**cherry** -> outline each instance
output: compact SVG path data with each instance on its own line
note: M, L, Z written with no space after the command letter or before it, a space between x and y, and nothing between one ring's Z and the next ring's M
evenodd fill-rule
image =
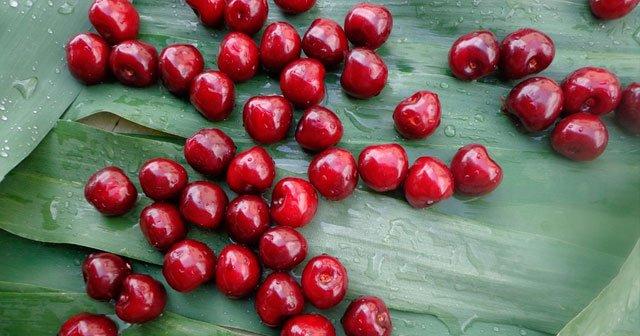
M599 116L604 115L612 111L618 106L621 99L622 91L620 82L616 75L604 68L590 67L584 67L573 72L562 82L562 89L565 97L564 104L564 110L566 114L581 112L587 112Z
M78 80L87 85L93 85L104 81L108 76L108 61L110 52L110 48L103 38L96 34L92 33L81 33L70 39L66 46L66 56L68 68L71 74Z
M640 2L640 0L591 0L589 1L592 13L597 17L604 20L609 20L621 18L625 16L635 9L635 8Z
M519 79L542 71L548 67L552 62L555 56L555 48L553 40L543 32L534 29L527 28L520 29L508 35L502 42L500 46L500 69L505 77L511 79Z
M303 271L301 281L303 292L305 296L311 304L320 309L327 309L335 306L341 302L345 297L348 286L348 277L347 272L343 265L337 258L324 254L313 258L308 262Z
M212 128L206 128L198 131L186 140L184 148L184 156L189 165L197 171L211 177L215 177L224 173L228 165L236 153L236 147L232 139L224 132L218 129Z
M383 45L387 40L391 32L393 24L393 18L391 13L385 6L368 3L360 3L353 7L347 14L344 24L346 35L354 46L368 48L374 50Z
M616 122L632 134L636 135L640 135L640 83L636 82L630 84L623 92L621 101L615 115Z
M556 126L551 135L551 143L554 150L560 154L574 161L590 161L595 159L601 155L605 150L607 146L609 137L607 129L598 116L583 112L579 112L568 116L560 121Z
M462 80L475 80L486 76L494 72L497 68L499 60L499 45L496 37L491 31L475 31L462 36L457 39L452 46L449 53L449 65L453 75Z
M119 294L124 280L132 271L131 265L124 259L114 254L108 253L96 253L88 256L84 261L82 267L83 278L86 284L86 292L93 299L105 301L115 299Z
M102 169L91 175L86 184L84 190L84 194L87 201L92 205L101 213L108 216L117 216L125 214L133 208L137 199L137 190L121 168L110 166Z
M302 41L302 47L306 55L310 58L316 59L323 63L326 67L332 68L340 64L344 59L345 55L349 49L348 42L344 31L337 22L326 18L319 18L314 20L304 35Z
M359 156L358 163L358 170L363 181L372 189L379 192L385 192L397 189L403 183L408 171L408 157L406 152L403 147L397 144L381 144L379 145L372 145L363 149Z
M285 139L293 119L293 107L290 102L283 97L275 96L258 96L249 99L244 106L243 113L243 119L244 127L248 134L257 142L264 144L270 144L278 142Z
M278 74L289 63L300 58L301 50L301 39L298 33L294 27L288 23L284 22L274 22L267 26L263 33L260 48L260 62L265 69L271 73Z
M562 112L564 97L561 87L554 80L544 77L534 77L526 80L517 85L509 94L505 103L505 110L516 118L528 132L539 132L545 130L555 122Z
M192 45L186 44L175 44L167 47L160 52L159 63L160 77L165 87L172 93L179 96L183 96L188 94L190 86L196 76L202 72L204 68L204 58L198 49Z
M80 313L70 317L61 327L57 335L60 336L118 336L118 327L111 319L103 315L99 315L87 313Z
M218 68L236 83L247 81L255 76L259 67L259 50L255 42L248 35L238 32L232 32L225 36L220 45L217 62Z
M269 229L261 238L259 244L259 252L260 258L264 266L272 269L276 271L288 271L294 268L302 262L307 256L308 245L304 236L291 227L280 226Z
M358 177L357 164L351 153L346 150L339 148L330 148L316 155L309 165L308 172L309 179L311 183L318 191L321 195L330 200L337 201L345 198L352 194L358 182Z
M183 239L186 235L187 230L185 225L178 210L173 204L158 202L150 205L144 208L140 215L140 228L147 241L156 249L163 251L167 249L177 242Z
M165 289L162 284L148 275L138 274L132 274L124 279L122 291L115 305L115 311L117 316L123 321L129 323L143 323L151 321L155 319L161 315L165 307L167 299Z
M226 0L186 0L186 3L193 9L194 13L198 16L200 20L205 26L210 27L216 28L222 25L224 20L224 14L226 6Z
M250 193L254 194L263 192L270 188L276 176L275 163L267 151L260 146L255 146L237 155L231 162L228 168L226 178L227 183L230 189L239 194L243 194Z
M175 161L165 158L155 158L145 162L141 167L139 171L139 178L140 184L144 192L148 197L157 201L173 199L177 198L188 182L188 174L184 167Z
M454 181L452 173L446 165L440 160L436 158L426 156L418 158L410 168L404 183L404 190L405 196L410 205L416 208L422 208L430 206L438 202L451 197L454 191Z
M310 335L317 336L335 336L336 334L335 329L330 321L322 315L316 314L304 314L302 315L294 316L287 321L282 328L281 336L306 336Z
M279 7L285 12L291 14L297 14L308 11L310 9L315 5L316 0L274 0L275 4Z
M130 40L136 39L139 29L139 14L133 5L127 0L95 0L89 9L88 16L90 21L100 35L111 44L115 44Z
M256 255L249 249L237 244L229 244L223 248L219 256L215 271L215 275L216 285L219 291L228 297L237 299L248 296L257 286L261 277L261 272L260 263Z
M374 51L368 49L356 48L349 52L346 58L345 65L341 77L341 84L344 91L355 98L366 99L379 95L385 86L388 78L388 69L382 58Z
M152 85L156 81L158 69L158 55L155 47L147 43L137 40L130 40L121 43L113 47L109 59L110 71L122 84L134 87L144 87Z
M301 314L304 309L304 297L301 288L293 277L285 273L276 272L269 275L260 286L257 291L255 301L255 308L260 318L265 325L272 327L277 327L290 317Z
M268 5L266 0L227 0L227 6L225 12L225 21L228 27L232 31L236 31L244 33L248 35L252 35L258 32L264 24L268 15Z
M214 251L209 248L206 244L192 239L185 239L173 245L167 252L164 257L162 272L168 284L175 290L181 292L190 292L214 278L216 265L216 257Z
M253 195L241 195L230 202L227 208L226 215L226 225L228 233L233 240L240 243L250 245L257 243L260 238L269 227L270 222L269 211L269 206L261 197Z
M309 223L313 218L317 210L318 200L317 193L311 184L305 180L299 178L289 177L281 180L276 184L272 192L271 201L271 219L278 225L289 226L295 228L302 227Z
M379 298L372 296L362 296L351 302L341 320L346 336L391 336L393 328L389 311L384 302Z
M299 59L292 62L285 67L281 73L280 78L280 87L284 96L298 108L307 108L320 103L324 97L326 92L324 80L325 80L325 68L319 61L312 59Z
M327 108L320 106L314 106L305 110L298 123L295 134L295 138L299 145L303 148L310 151L320 151L329 148L338 144L343 136L343 126L338 116L332 111Z
M406 139L423 139L433 134L439 126L441 122L441 107L438 94L428 91L418 91L411 96L402 100L394 110L393 117L396 130Z
M223 220L228 200L227 196L222 188L214 183L206 181L199 181L188 184L183 191L179 203L179 208L182 215L186 220L196 225L206 229L215 229L220 225Z
M491 192L497 188L501 182L503 175L502 168L490 156L485 147L479 144L469 144L459 149L452 159L451 166L456 191L462 194L474 196L480 196Z
M190 101L199 112L206 118L212 121L220 121L226 119L233 110L235 102L235 89L233 81L224 73L212 70L208 70L196 76L193 81L190 90Z

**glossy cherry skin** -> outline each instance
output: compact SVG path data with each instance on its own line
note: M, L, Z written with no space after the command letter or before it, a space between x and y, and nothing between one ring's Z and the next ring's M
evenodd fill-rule
M289 177L281 180L276 184L272 192L271 201L271 218L276 225L282 225L297 228L302 227L309 223L313 218L317 210L318 202L318 197L316 192L312 185L304 179Z
M186 44L175 44L167 47L160 52L159 63L160 77L165 87L172 93L179 96L183 96L188 94L191 84L196 76L202 72L204 68L204 58L198 49L192 45Z
M256 244L261 237L268 228L270 223L269 208L268 204L260 197L255 195L241 195L230 202L227 208L225 221L227 230L231 238L235 241L242 244L252 245Z
M388 69L382 58L374 51L368 49L356 48L349 52L346 58L345 65L341 77L341 84L344 91L353 97L361 99L367 99L379 95L384 88L386 84L388 76Z
M349 151L339 148L330 148L316 155L309 165L308 172L308 176L311 183L318 191L321 195L330 200L336 201L344 199L352 194L358 182L358 174L356 161Z
M630 84L623 92L621 102L615 114L616 122L633 135L640 135L640 83L635 82Z
M562 111L565 97L560 86L556 82L551 79L543 77L533 77L522 82L515 87L509 94L505 103L505 108L506 112L514 116L524 128L527 132L539 132L544 130L553 124L560 115Z
M118 336L118 328L114 321L103 315L99 315L87 313L80 313L70 317L61 327L57 335L60 336Z
M298 108L307 108L320 103L324 99L326 91L324 80L325 80L325 68L319 61L312 59L300 59L292 62L285 67L281 73L280 78L280 87L284 96Z
M268 5L266 0L227 0L227 6L225 10L225 22L230 31L236 31L244 33L248 35L252 35L258 32L264 24L268 15Z
M284 22L274 22L267 26L263 33L260 45L260 62L265 70L274 74L278 74L289 63L300 58L301 50L301 39L298 33L294 27L288 23Z
M289 129L293 120L293 106L288 100L281 96L259 96L251 98L245 104L243 110L243 123L245 129L252 139L261 144L270 144L278 142L286 138Z
M213 121L220 121L225 119L230 115L233 110L235 102L235 87L233 81L225 74L218 71L208 70L196 76L193 81L190 90L190 101L199 112L207 119Z
M418 158L410 168L404 183L404 189L405 197L410 205L416 208L424 208L446 199L452 196L454 191L454 181L452 173L446 165L439 159L425 156Z
M262 193L271 187L276 174L275 163L267 151L260 146L255 146L237 155L231 162L228 168L227 173L226 180L231 190L239 194L251 194Z
M187 139L183 150L185 158L188 163L192 168L201 173L212 177L216 177L224 173L228 165L236 153L236 146L232 139L225 133L218 129L210 128L206 128L200 130Z
M275 4L283 11L290 14L297 14L305 12L312 8L315 4L317 0L274 0Z
M121 43L113 47L109 58L110 70L117 80L125 85L135 87L145 87L151 85L156 81L158 73L158 55L155 47L147 43L137 40L130 40Z
M151 321L155 319L161 315L166 305L167 298L164 286L150 276L141 274L133 274L124 279L122 292L115 305L115 310L117 317L128 323L143 323Z
M342 122L336 114L327 108L318 105L306 109L303 114L298 123L295 134L295 138L298 143L303 149L311 151L320 151L337 145L341 140L344 131Z
M475 31L462 36L455 41L450 50L449 55L449 66L454 76L462 80L475 80L486 76L494 72L498 68L500 48L496 37L491 31Z
M115 44L130 40L136 39L139 29L139 14L133 5L127 0L95 0L89 9L88 17L92 24L101 36L111 44Z
M277 327L290 317L298 315L304 310L304 298L302 290L294 278L286 273L275 272L269 275L260 286L257 291L255 301L255 308L260 318L264 324L270 327Z
M469 144L459 149L452 159L451 166L451 171L453 175L456 192L466 195L474 196L478 196L490 193L498 187L502 180L503 172L499 164L493 160L484 146L479 144Z
M621 18L627 15L637 7L640 2L640 0L591 0L589 1L592 13L597 17L604 20L609 20Z
M280 336L306 336L310 335L317 336L335 336L336 334L335 329L330 321L322 315L316 314L304 314L293 317L286 322L282 328Z
M316 59L323 63L326 67L333 68L341 63L344 59L345 55L349 49L348 42L344 31L338 23L330 19L324 18L319 18L314 20L304 35L302 41L302 47L306 55L310 58Z
M103 38L96 34L92 33L81 33L70 39L66 46L66 53L67 65L70 72L77 80L87 85L93 85L104 81L108 76L108 61L110 53L110 47Z
M214 183L206 181L199 181L188 184L183 191L179 204L179 208L182 215L187 221L206 229L216 229L220 225L224 218L228 199L223 189Z
M390 336L393 330L391 318L389 311L384 302L379 298L372 296L362 296L351 302L341 320L346 336Z
M215 274L216 262L216 257L214 251L209 248L206 244L192 239L185 239L173 245L167 252L164 257L163 267L162 272L167 282L174 290L185 293L190 292L213 279Z
M264 266L275 271L288 271L294 268L302 262L307 257L308 246L307 242L303 235L291 227L281 226L269 229L261 238L259 244L259 252L260 258Z
M562 89L565 97L564 104L564 110L565 114L581 112L585 112L600 116L604 115L614 110L619 105L622 94L622 88L618 77L607 69L594 67L585 67L575 71L566 78L562 84Z
M355 6L347 13L344 24L345 31L346 35L353 45L358 47L362 47L374 50L383 45L387 40L391 32L393 25L393 18L391 13L385 6L369 3L360 3Z
M86 184L84 190L84 194L87 201L92 205L101 213L108 216L117 216L125 214L133 208L137 199L137 190L121 168L110 166L102 169L91 175Z
M247 81L255 76L259 67L259 50L255 42L246 34L238 32L232 32L225 36L220 45L217 62L218 68L236 83Z
M308 262L303 271L301 279L301 283L304 295L312 305L320 309L327 309L335 306L341 302L345 297L348 286L348 276L347 271L340 261L336 258L325 254L313 258Z
M397 189L402 183L406 177L408 170L408 157L406 152L403 147L397 144L381 144L379 145L372 145L363 149L359 156L358 163L358 168L360 176L367 185L372 189L379 192L385 192Z
M604 152L607 146L609 137L607 129L598 116L583 112L579 112L568 116L560 121L556 126L551 135L551 143L554 150L560 154L574 161L590 161L594 160Z
M178 197L188 182L188 174L184 167L175 161L165 158L155 158L145 162L141 167L138 174L140 184L144 193L150 198L157 201L174 199Z
M214 28L218 27L222 25L224 21L224 14L226 6L226 0L186 0L186 2L193 10L200 20L205 26Z
M86 286L86 292L93 299L106 301L117 298L120 292L124 280L132 271L131 264L119 256L109 253L96 253L88 256L84 261L82 267L83 276Z
M147 240L152 246L158 250L163 251L167 249L177 242L181 240L186 236L187 230L179 211L173 204L160 202L156 202L144 208L140 215L140 229Z
M393 117L396 130L406 139L423 139L433 134L439 126L441 122L441 106L439 98L437 94L429 91L418 91L411 96L402 100L394 110Z
M526 28L514 32L505 37L500 46L500 69L505 77L509 79L519 79L542 71L548 67L552 62L555 56L555 46L553 41L549 36L542 32L534 29Z
M231 244L224 247L219 256L215 271L215 278L216 286L220 292L228 297L236 299L245 297L252 293L259 283L261 276L261 270L260 263L257 256L249 249L243 246L236 244Z

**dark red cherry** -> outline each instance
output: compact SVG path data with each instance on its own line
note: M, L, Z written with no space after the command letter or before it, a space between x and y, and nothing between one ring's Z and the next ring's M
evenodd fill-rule
M592 13L597 17L604 20L609 20L621 18L627 15L637 7L640 2L640 0L591 0L589 1Z
M267 71L274 74L278 74L286 65L300 57L301 51L301 39L298 33L294 27L288 23L284 22L274 22L267 26L263 33L260 48L260 62Z
M225 36L220 45L217 63L219 70L224 73L235 82L244 82L254 77L258 71L259 65L259 50L255 42L248 35L238 32L232 32Z
M462 36L455 41L450 50L449 55L449 65L453 75L462 80L473 80L481 78L492 73L497 69L499 60L499 45L496 37L491 31L475 31Z
M555 56L555 48L553 40L543 32L529 28L524 28L516 31L505 37L500 46L500 69L505 77L509 79L519 79L542 71L548 67L552 62Z
M179 203L179 208L182 215L187 221L206 229L216 229L223 221L226 210L228 199L223 189L214 183L206 181L199 181L188 184L183 191Z
M316 314L303 314L290 318L283 326L280 336L335 336L336 334L335 329L330 321L322 315Z
M342 62L349 48L348 42L344 31L338 23L330 19L324 18L319 18L314 20L304 35L302 41L302 47L306 55L310 58L316 59L323 63L326 67L333 68Z
M308 262L303 271L301 281L303 292L305 296L311 304L320 309L327 309L335 306L341 302L345 297L348 286L348 277L347 270L337 258L324 254L313 258Z
M285 12L291 14L297 14L308 11L310 9L315 5L316 0L274 0L275 4L279 7Z
M250 245L257 243L260 238L269 227L270 223L269 210L269 206L261 197L253 195L241 195L230 202L227 208L226 215L226 228L231 238L238 243Z
M108 61L110 53L110 47L103 38L96 34L92 33L81 33L70 39L66 46L66 56L68 68L71 74L78 80L87 85L91 85L102 82L108 77Z
M130 40L136 39L139 29L139 15L137 11L130 1L126 0L95 0L89 9L88 17L92 24L101 36L111 44L115 44Z
M341 77L341 84L344 91L355 98L366 99L379 95L384 88L386 84L388 76L388 69L382 58L374 51L368 49L356 48L349 52L346 58L345 65Z
M344 26L346 35L354 46L372 49L376 49L383 45L387 40L391 32L393 25L393 18L391 12L384 6L376 4L366 3L360 3L351 8L345 19Z
M564 110L565 114L581 112L585 112L600 116L608 113L616 109L620 102L622 94L622 88L618 77L607 69L594 67L586 67L577 70L570 74L562 83L562 88L564 95Z
M276 225L280 225L289 226L295 228L302 227L309 223L313 218L317 210L318 200L317 193L311 184L305 180L299 178L289 177L281 180L276 184L272 192L271 201L271 218Z
M634 82L629 85L623 92L621 102L615 114L616 122L633 135L640 135L640 83Z
M87 313L80 313L69 317L61 327L57 335L60 336L118 336L118 328L114 321L103 315L99 315Z
M480 196L491 192L497 188L502 180L503 174L501 166L493 160L484 146L479 144L469 144L459 149L452 159L451 166L451 172L454 178L455 190L459 193L474 196Z
M308 172L308 176L311 183L318 191L321 195L330 200L336 201L344 199L352 194L358 182L358 174L356 161L349 151L339 148L330 148L316 155L309 165Z
M166 88L172 93L176 95L181 96L188 94L191 84L196 76L202 72L204 68L204 58L198 49L192 45L186 44L175 44L169 46L162 50L159 59L159 67L161 80Z
M210 281L215 276L216 260L215 253L205 243L190 239L185 239L173 245L166 253L164 257L162 272L168 284L175 290L181 292L190 292L196 289L200 286Z
M551 143L554 150L560 154L574 161L590 161L595 159L601 155L605 150L607 146L609 137L607 129L598 116L588 113L580 112L568 116L560 121L556 126L551 135Z
M167 249L177 242L181 240L186 236L187 230L179 211L173 204L160 202L156 202L144 208L140 215L140 228L147 241L156 249L163 251Z
M141 274L132 274L124 279L122 291L115 305L115 311L118 318L128 323L143 323L151 321L160 316L164 310L167 301L166 292L163 285L150 276Z
M403 147L397 144L382 144L378 145L372 145L363 149L359 156L358 163L358 168L360 176L367 185L372 189L379 192L384 192L397 189L403 183L408 171L408 159L407 154Z
M155 158L145 162L141 167L139 171L139 181L144 193L150 198L157 201L173 199L177 198L188 182L188 174L184 167L175 161L165 158Z
M304 310L304 299L302 290L294 278L286 273L275 272L269 275L260 286L256 294L255 303L255 308L260 318L265 325L272 327L277 327L290 317L298 315Z
M131 265L125 260L119 256L109 253L96 253L88 256L84 261L82 267L83 276L86 286L86 292L92 299L108 301L117 298L121 290L123 281L132 271Z
M219 256L215 271L215 279L216 285L219 291L228 297L237 299L245 297L252 293L255 288L257 287L261 277L261 270L260 263L256 255L249 249L237 244L231 244L224 247Z
M303 148L310 151L320 151L329 148L338 144L343 135L343 125L339 118L333 111L321 106L314 106L305 110L298 123L295 134L295 138L299 145Z
M227 0L227 6L225 10L225 22L230 31L236 31L244 33L248 35L252 35L258 32L264 24L268 15L268 5L266 0Z
M560 115L562 111L565 97L560 86L556 82L551 79L543 77L533 77L518 84L509 94L505 103L505 110L516 118L528 132L539 132L544 130L553 124Z
M85 186L84 193L86 200L96 208L100 213L109 216L118 216L126 213L132 209L136 202L137 198L137 191L134 185L126 175L122 169L113 166L109 166L98 171L90 176Z
M226 0L186 0L186 3L193 9L194 13L198 16L200 20L205 26L214 28L218 27L222 25L224 21L224 14L226 6Z
M425 156L418 158L410 168L404 183L404 190L405 196L409 204L416 208L424 208L446 199L452 196L454 191L454 181L453 176L447 165L437 158Z
M158 71L158 55L155 47L147 43L137 40L129 40L114 46L111 52L109 60L110 70L117 80L125 85L135 87L145 87L154 84L156 80Z
M190 88L190 101L199 112L206 118L212 121L220 121L226 119L231 113L234 107L235 101L235 89L233 81L229 77L223 73L218 71L208 70L195 77Z
M192 168L201 173L212 177L216 177L224 173L228 165L236 153L236 147L232 139L225 133L218 129L210 128L206 128L200 130L187 139L183 150L185 158L188 163Z
M271 187L276 174L275 163L267 151L260 146L255 146L237 155L231 162L228 168L227 173L226 180L231 190L239 194L254 193L262 193Z
M351 302L341 320L346 336L390 336L393 330L391 318L389 311L384 302L379 298L372 296L362 296Z
M304 236L291 227L281 226L269 229L261 238L259 244L259 252L260 258L264 266L277 271L288 271L294 268L302 262L307 256L308 245Z
M402 100L394 110L393 117L396 130L406 139L423 139L433 134L439 126L441 122L441 107L438 94L428 91L418 91L411 96Z
M278 142L285 139L293 119L293 107L291 103L283 97L274 95L275 96L258 96L249 99L244 106L243 111L243 120L244 128L254 141L264 144L270 144Z
M280 76L280 87L284 97L293 103L297 108L307 108L320 103L324 99L326 90L324 81L325 79L325 68L319 61L312 59L299 59L292 62L283 69Z

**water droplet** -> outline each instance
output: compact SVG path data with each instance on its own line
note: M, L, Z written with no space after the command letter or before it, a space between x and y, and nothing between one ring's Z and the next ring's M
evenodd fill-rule
M447 125L444 130L444 134L448 137L454 137L456 134L456 130L455 126L451 125Z
M3 115L1 117L0 115L0 120L5 121L7 121L8 120L7 116Z
M78 1L75 0L71 1L67 1L65 2L59 7L57 11L61 14L66 15L70 14L74 12L75 6L77 2Z
M53 30L50 28L48 28L47 31L48 34L53 34Z
M0 151L0 157L1 157L5 158L9 156L8 153L7 153L4 151Z
M5 109L6 109L4 105L0 105L0 111L5 111Z
M31 98L31 97L35 91L38 83L38 81L37 77L32 77L22 80L17 80L12 83L13 87L17 89L25 99L27 99Z
M484 116L480 114L476 114L474 117L475 120L479 122L483 122L485 121L485 117Z
M58 74L62 73L61 72L60 68L56 67L55 69L55 73Z
M521 329L519 333L521 334L519 335L525 336L527 335L527 331L523 329Z
M13 8L17 8L18 6L18 2L16 0L12 0L9 2L9 6Z
M501 330L497 327L494 327L493 330L494 332L498 332Z
M447 83L443 82L441 84L440 82L440 87L444 89L448 88L449 86Z

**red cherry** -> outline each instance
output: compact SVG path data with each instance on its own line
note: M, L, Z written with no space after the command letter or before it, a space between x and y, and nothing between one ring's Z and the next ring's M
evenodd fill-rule
M281 96L258 96L249 99L244 106L243 113L243 119L244 127L248 134L257 142L264 144L270 144L278 142L285 139L293 119L293 107L290 102Z
M274 22L267 26L263 33L260 46L260 62L267 71L275 74L279 73L286 65L295 60L299 59L301 52L301 39L298 33L294 27L288 23L284 22Z
M470 144L459 149L453 158L451 164L451 169L454 179L456 191L465 195L480 196L491 192L497 188L501 182L503 175L502 168L490 156L485 147L479 144Z
M317 210L318 200L317 193L311 184L305 180L299 178L289 177L281 180L276 184L272 192L271 201L271 219L278 225L289 226L295 228L302 227L309 223L313 218Z
M439 126L441 122L441 107L438 94L428 91L419 91L401 101L394 111L393 116L396 130L406 139L423 139L433 134Z
M255 303L255 308L260 318L265 325L272 327L276 327L280 325L288 318L300 314L304 309L304 298L301 288L293 277L285 273L276 272L269 275L260 286L256 294Z
M176 198L188 183L188 174L184 167L178 163L172 160L164 158L157 158L146 161L139 170L139 178L140 184L145 194L150 198L156 200L167 200Z
M309 165L308 172L309 179L311 183L318 191L321 195L330 200L336 201L341 200L351 195L357 185L358 179L358 174L356 162L351 153L341 148L330 148L316 155Z
M221 223L225 214L228 199L223 189L214 183L206 181L199 181L188 184L183 191L179 204L179 208L182 215L189 222L206 229L216 229Z
M218 71L208 70L195 77L190 88L190 101L199 112L206 118L212 121L220 121L226 119L233 110L235 102L235 89L233 81L229 77L223 73Z
M347 271L337 258L324 254L326 255L317 256L313 258L308 262L303 271L301 281L303 292L305 296L311 304L320 309L327 309L335 306L341 302L345 297L348 286L348 278Z
M475 31L462 36L455 41L450 50L449 55L449 65L452 72L456 77L462 80L475 80L486 76L494 72L497 68L499 60L499 45L496 37L491 31Z
M97 209L101 213L108 216L117 216L125 214L132 209L136 202L137 198L137 190L121 168L110 166L102 169L93 174L88 180L84 189L85 199Z
M330 321L322 315L314 314L304 314L293 317L286 322L282 328L281 335L279 336L306 336L310 335L315 336L335 336L336 334L335 329Z
M508 35L502 42L500 48L500 69L505 77L511 79L519 79L542 71L548 67L552 62L555 56L555 48L553 40L543 32L534 29L527 28L520 29Z
M236 147L232 139L225 133L218 129L210 128L206 128L198 131L186 140L184 148L184 155L186 160L191 167L201 173L213 177L218 176L225 172L228 165L236 153Z
M390 336L393 330L390 313L384 302L379 298L372 296L362 296L351 302L341 320L346 336Z
M224 247L220 254L215 270L215 275L216 285L219 291L228 297L237 299L245 297L252 293L259 283L261 276L260 262L255 254L249 249L237 244L231 244Z
M261 238L259 244L259 252L260 258L264 266L272 269L276 271L288 271L294 268L302 262L307 256L308 245L304 236L292 228L284 226L280 226L269 229Z
M255 146L237 155L231 162L228 168L227 173L226 180L231 190L239 194L252 193L262 193L271 187L276 174L275 163L267 151L258 146Z
M57 335L60 336L118 336L118 327L111 319L103 315L99 315L87 313L80 313L70 317L61 327Z
M110 47L103 38L96 34L92 33L81 33L71 38L66 46L66 56L68 68L71 74L78 80L87 85L91 85L102 82L108 77L108 62L110 51Z
M108 253L96 253L88 256L84 261L82 267L83 278L86 284L86 292L92 298L98 300L111 300L117 298L120 292L124 280L132 271L131 265L124 259L114 254Z
M307 108L320 103L324 97L326 92L324 80L325 80L325 68L319 61L312 59L299 59L292 62L285 67L281 73L280 78L280 87L284 96L298 108Z
M204 58L197 48L188 44L175 44L169 46L162 50L159 60L160 77L165 87L172 93L176 95L181 96L188 94L190 86L196 76L202 72L204 68Z
M604 115L616 109L620 102L622 93L622 88L619 80L616 75L604 68L590 67L586 67L577 70L570 74L562 83L562 89L565 97L564 104L564 110L566 114L581 112L587 112L599 116Z
M150 276L141 274L132 274L123 280L123 289L115 305L115 310L117 317L128 323L143 323L151 321L155 319L161 315L165 307L167 299L165 290L162 284L154 279Z
M192 239L185 239L173 245L167 252L164 257L162 272L168 284L175 290L181 292L190 292L202 285L213 279L216 266L216 257L214 251L209 248L206 244Z
M88 16L90 21L100 35L111 44L115 44L130 40L136 39L139 29L139 14L133 5L127 0L95 0L89 10Z
M339 118L333 111L321 106L314 106L307 109L302 116L298 123L295 134L295 138L299 145L303 148L310 151L320 151L329 148L338 144L342 137L343 133L343 125Z
M436 158L427 156L418 158L410 168L404 183L404 190L405 196L410 205L416 208L422 208L430 206L452 196L454 191L454 182L452 173L446 165L440 160Z
M338 23L330 19L324 18L319 18L314 20L304 35L302 41L302 47L306 55L310 58L316 59L323 63L326 67L333 68L342 62L349 48L348 42L344 31Z
M403 183L408 171L408 159L407 154L403 147L397 144L382 144L378 145L372 145L367 147L360 153L358 163L358 169L361 177L366 184L372 189L379 192L385 192L397 189Z
M579 112L568 116L560 121L552 132L551 139L551 143L554 150L560 154L574 161L590 161L595 159L601 155L605 150L607 146L609 137L607 129L598 116L583 112Z
M232 32L225 36L220 45L217 63L219 69L235 82L244 82L254 77L258 71L259 63L259 50L255 42L248 35L238 32Z
M263 27L268 15L268 5L266 0L227 0L227 6L225 12L225 21L229 29L228 30L241 32L250 35L257 33Z
M291 14L297 14L308 11L310 9L315 5L316 0L274 0L275 4L279 7L285 12Z
M253 195L241 195L229 203L226 213L226 224L228 233L234 241L244 244L251 245L255 244L269 227L270 222L269 211L269 206L261 197Z
M226 6L226 0L186 0L186 3L191 7L202 23L206 26L215 28L221 26L224 20L224 14Z
M386 42L391 32L393 24L393 18L391 12L384 6L376 4L366 3L360 3L353 7L347 14L344 25L346 35L351 42L356 46L361 47L368 48L373 50L378 48Z
M346 93L356 98L363 99L367 99L379 95L384 88L386 84L388 76L388 69L382 58L374 51L367 49L357 48L350 51L347 55L344 68L341 77L341 84Z
M522 82L512 89L507 98L505 105L505 110L516 118L528 132L539 132L544 130L551 126L561 114L563 107L564 96L562 90L558 84L551 79L543 77L533 77Z
M140 228L147 241L156 249L163 251L167 249L177 242L183 239L186 235L186 228L179 211L173 204L168 203L156 202L144 208L140 215Z
M597 17L604 20L609 20L621 18L627 15L637 7L640 2L640 0L591 0L589 1L592 13Z
M144 87L149 86L155 83L157 77L158 67L158 55L155 47L147 43L137 40L129 40L114 46L111 52L109 60L110 70L119 82L125 85L135 87Z
M629 85L623 92L621 102L615 114L616 122L632 134L636 135L640 135L640 83L634 82Z

